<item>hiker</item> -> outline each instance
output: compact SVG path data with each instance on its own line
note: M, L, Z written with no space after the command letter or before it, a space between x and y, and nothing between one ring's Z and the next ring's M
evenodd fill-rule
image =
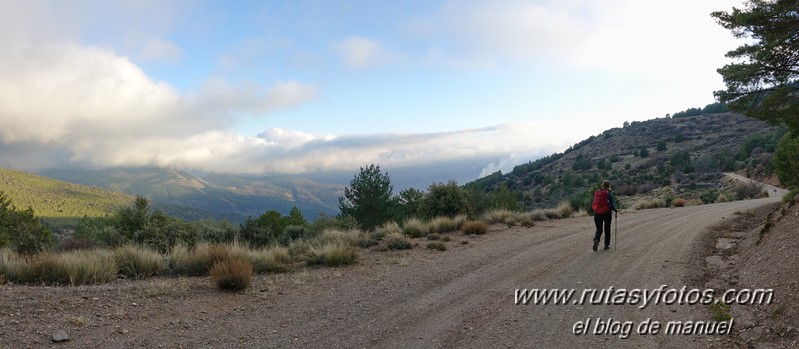
M593 242L593 250L597 251L598 245L604 229L605 236L604 243L604 248L605 250L609 249L611 238L611 228L612 212L618 212L615 206L615 199L610 191L611 187L609 180L604 180L599 190L595 191L592 206L594 213L594 219L596 227L596 231Z

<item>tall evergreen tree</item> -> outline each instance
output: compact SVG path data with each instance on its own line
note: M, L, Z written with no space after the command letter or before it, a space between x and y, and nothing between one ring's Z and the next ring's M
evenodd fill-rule
M717 70L723 77L727 90L713 92L720 102L728 102L729 109L775 124L785 123L790 133L783 138L775 156L775 165L783 185L798 185L799 175L794 170L799 167L799 160L790 149L795 149L799 143L799 2L792 0L748 0L744 9L733 8L732 11L718 11L711 14L724 28L731 30L736 37L752 39L745 44L727 53L726 57L735 59L735 63L728 64Z
M394 218L396 212L397 200L392 195L393 190L388 173L381 173L379 165L372 164L366 167L361 167L359 172L352 180L349 187L344 188L344 196L339 198L339 206L342 216L350 216L356 219L362 229L371 229Z

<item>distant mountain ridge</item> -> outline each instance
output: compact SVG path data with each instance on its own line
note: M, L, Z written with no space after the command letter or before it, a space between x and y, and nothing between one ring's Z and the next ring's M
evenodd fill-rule
M163 211L186 219L209 218L224 218L236 222L242 221L249 216L258 216L267 211L272 210L287 214L292 207L297 207L310 219L316 218L320 213L335 215L338 211L338 199L343 189L342 185L324 184L307 179L284 176L257 176L192 173L184 170L156 168L113 168L97 170L71 169L55 169L40 171L42 175L71 182L96 186L134 195L142 195L159 204L172 205ZM192 208L200 212L181 212L180 208ZM203 217L203 213L212 217Z

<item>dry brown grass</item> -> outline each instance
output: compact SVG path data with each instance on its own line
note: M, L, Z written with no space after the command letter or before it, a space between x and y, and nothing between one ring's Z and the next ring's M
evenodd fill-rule
M462 225L461 229L464 234L475 234L479 235L487 233L488 227L486 223L482 221L467 221Z
M672 201L672 206L675 207L683 207L687 204L686 203L685 199L681 198L678 198Z
M225 290L237 291L246 289L251 284L253 273L253 265L248 259L238 256L230 258L217 260L209 270L209 274L218 288Z

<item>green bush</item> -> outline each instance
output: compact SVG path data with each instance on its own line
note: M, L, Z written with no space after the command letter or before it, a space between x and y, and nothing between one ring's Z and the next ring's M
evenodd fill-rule
M440 217L452 217L463 214L469 214L471 210L469 201L468 201L466 192L454 181L452 180L445 184L441 183L434 183L429 186L428 191L421 204L421 210L427 218Z
M799 187L799 135L791 132L787 132L779 143L774 156L774 165L781 184L785 187Z
M442 251L446 251L446 249L447 249L445 244L440 242L431 242L433 243L428 243L426 247L428 249Z
M704 204L708 204L715 203L719 197L720 193L718 190L714 189L710 189L705 191L700 194L700 198Z
M32 208L20 211L13 206L10 199L0 190L0 248L9 246L19 253L32 255L50 248L55 243L55 239L52 233L42 225L40 221L35 216Z

